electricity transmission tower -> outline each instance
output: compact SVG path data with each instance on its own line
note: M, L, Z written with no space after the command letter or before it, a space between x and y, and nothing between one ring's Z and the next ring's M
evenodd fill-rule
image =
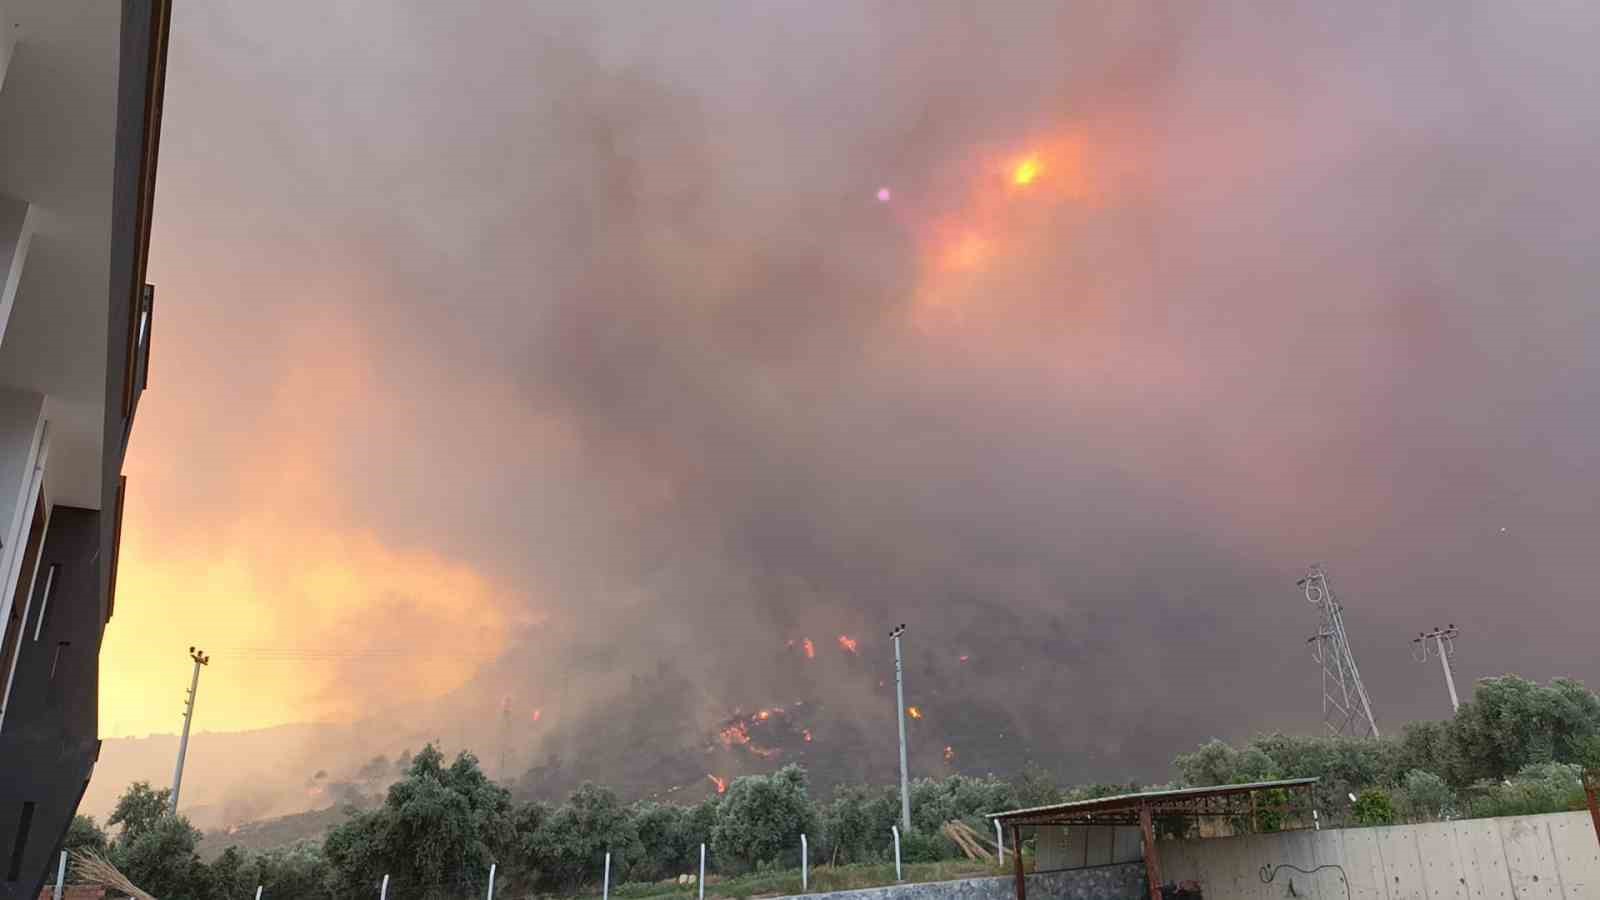
M1414 654L1419 661L1425 662L1431 653L1436 653L1442 665L1453 711L1459 711L1459 701L1450 661L1454 654L1454 639L1459 633L1457 628L1452 624L1445 628L1435 628L1429 632L1421 633L1411 642L1415 645ZM1430 650L1429 641L1434 642L1435 647Z
M1313 657L1322 667L1322 708L1324 725L1335 735L1379 737L1369 697L1362 683L1353 653L1350 648L1341 605L1333 594L1325 572L1320 565L1313 565L1307 576L1297 582L1308 602L1317 607L1322 617L1321 628L1306 641L1313 646Z

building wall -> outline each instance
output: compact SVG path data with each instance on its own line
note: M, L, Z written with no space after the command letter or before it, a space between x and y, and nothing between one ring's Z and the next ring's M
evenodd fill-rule
M13 685L6 727L0 731L0 900L36 896L54 860L98 757L98 649L104 626L99 599L101 512L57 506L51 516ZM25 804L33 804L25 835L19 829ZM10 878L14 858L17 878ZM55 566L54 578L45 576Z
M1447 898L1508 898L1512 900L1589 900L1600 897L1600 841L1587 811L1536 816L1465 820L1379 828L1340 829L1159 842L1162 877L1168 881L1191 879L1201 882L1207 897L1260 898L1304 897L1319 900L1342 900L1346 896L1338 870L1327 869L1310 876L1284 868L1270 885L1261 881L1261 867L1289 863L1305 869L1337 864L1349 879L1350 900L1441 900Z
M97 0L63 5L59 0L0 0L0 170L0 373L0 603L11 602L12 592L3 590L8 556L19 558L18 517L30 516L29 439L38 445L51 512L39 551L38 579L19 583L28 603L15 669L0 725L0 900L36 896L47 876L98 757L98 666L101 637L114 605L125 481L120 477L150 344L140 342L139 318L152 310L153 290L146 282L171 0ZM47 216L52 229L29 242L35 212ZM0 608L0 623L9 628L19 621Z
M1135 862L1143 859L1142 836L1139 828L1130 826L1107 826L1067 827L1041 826L1036 830L1035 845L1036 868L1041 872Z

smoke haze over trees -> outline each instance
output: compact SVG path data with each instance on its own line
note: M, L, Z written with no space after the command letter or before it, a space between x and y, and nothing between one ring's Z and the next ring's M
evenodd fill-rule
M811 792L805 770L790 764L773 773L735 778L725 792L690 804L628 803L608 787L584 783L561 803L515 802L510 791L486 778L475 756L464 752L450 762L431 744L417 753L374 808L354 811L332 831L260 855L229 848L207 865L196 854L197 831L165 809L166 792L142 783L129 786L108 824L121 827L110 854L138 885L161 885L162 897L189 900L242 896L252 884L270 885L287 896L367 897L387 873L397 895L457 899L483 894L491 861L511 889L573 893L593 884L610 854L613 884L668 879L697 870L699 845L709 846L708 871L725 876L794 866L801 834L807 834L813 864L874 862L885 859L900 806L894 788L865 784L846 785L826 797ZM1315 805L1326 827L1370 826L1476 816L1524 815L1583 808L1582 767L1600 767L1600 696L1562 678L1543 686L1509 676L1480 682L1476 696L1450 721L1407 724L1401 736L1382 739L1261 735L1238 747L1215 740L1173 760L1177 786L1204 786L1298 777L1317 777ZM960 776L916 779L911 786L912 831L903 838L904 857L911 862L958 858L959 850L939 829L958 821L987 834L986 814L1043 801L1082 799L1160 786L1131 783L1060 785L1036 769L1012 779ZM106 846L108 837L82 818L72 829L79 846ZM1271 831L1287 825L1276 811L1232 826ZM1487 719L1517 723L1514 743L1480 726Z
M888 628L905 621L916 772L1015 773L1033 760L1074 781L1156 777L1177 748L1269 730L1316 730L1318 686L1303 643L1316 621L1292 585L1310 561L1328 563L1382 727L1434 713L1445 703L1436 670L1415 666L1406 639L1437 622L1461 625L1460 680L1501 671L1596 680L1591 569L1600 435L1592 409L1600 334L1596 8L1434 0L1403 5L1092 3L759 4L672 3L615 13L604 4L481 3L472 16L432 3L231 3L187 7L175 18L151 277L162 289L162 360L128 465L132 491L117 614L107 635L106 730L115 735L177 728L163 695L181 691L186 644L212 648L196 726L218 731L302 721L382 723L397 739L298 769L284 795L321 767L340 780L369 758L435 739L518 774L550 763L552 797L585 778L666 788L801 761L819 780L825 756L857 767L830 780L886 782L895 762ZM781 705L792 728L774 743L718 744L728 719ZM1037 156L1037 176L1019 185L1012 165ZM240 797L252 817L285 801ZM737 751L746 770L699 764Z

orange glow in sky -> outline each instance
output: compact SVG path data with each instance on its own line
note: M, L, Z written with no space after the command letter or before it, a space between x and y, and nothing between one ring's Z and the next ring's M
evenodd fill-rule
M382 393L372 381L360 330L323 310L294 329L299 364L284 369L260 412L253 446L191 448L183 428L142 430L125 465L129 487L114 615L108 624L102 654L116 674L103 679L99 695L101 731L105 737L177 732L190 665L185 648L199 645L212 657L200 681L195 726L200 731L232 731L305 721L353 719L378 713L397 697L424 701L455 690L508 644L512 603L478 572L427 547L392 544L341 508L332 452L342 422ZM236 473L232 497L192 499L180 515L169 512L198 453L217 453ZM199 388L193 379L152 390L140 418L160 416L163 404L194 405L182 392ZM472 652L434 652L445 634Z
M1026 186L1034 182L1041 172L1041 166L1036 156L1029 156L1016 164L1012 173L1012 183L1017 186Z
M967 190L951 207L936 211L920 229L924 261L912 318L923 331L957 328L968 321L966 314L981 307L987 312L1000 298L1017 293L990 279L1023 280L1040 265L1071 249L1060 244L1064 217L1086 213L1102 195L1102 187L1091 181L1087 140L1072 134L1038 138L1008 152L985 154L969 164L965 175Z

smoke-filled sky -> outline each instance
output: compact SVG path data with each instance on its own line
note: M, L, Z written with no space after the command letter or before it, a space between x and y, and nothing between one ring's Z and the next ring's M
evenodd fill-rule
M1209 737L1319 728L1317 673L1303 643L1318 622L1293 583L1313 561L1328 565L1382 726L1447 710L1440 671L1411 660L1409 638L1436 623L1460 626L1460 679L1508 672L1599 680L1591 578L1597 506L1600 178L1600 8L1580 2L1266 3L436 3L223 1L179 4L174 21L150 276L159 288L151 382L134 436L119 600L103 655L102 725L107 736L176 730L191 643L212 650L195 727L210 730L393 715L467 685L527 708L593 703L664 666L688 678L706 723L734 705L786 701L791 639L818 642L816 693L878 716L890 626L908 622L908 690L936 682L1008 713L1037 755L1088 753L1144 767ZM860 638L862 661L841 664L838 633Z

